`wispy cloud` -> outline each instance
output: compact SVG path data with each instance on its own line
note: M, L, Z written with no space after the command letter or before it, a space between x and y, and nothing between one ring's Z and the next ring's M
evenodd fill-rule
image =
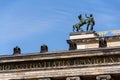
M51 44L51 49L54 48L56 49L61 47L57 46L63 44L61 41L68 39L69 33L72 32L72 25L73 25L79 21L78 17L76 17L80 14L81 14L85 17L84 15L87 14L93 13L96 22L95 29L95 30L99 31L106 30L115 29L119 29L119 24L120 18L119 20L120 15L119 6L120 1L116 0L117 1L99 0L90 1L86 0L61 0L52 0L54 1L46 0L34 0L36 1L30 0L24 0L26 1L20 0L22 1L16 1L0 2L0 4L2 3L5 5L0 5L0 36L1 40L0 42L1 46L0 50L4 48L6 51L6 53L8 48L9 50L9 47L19 43L17 43L22 41L20 40L24 40L23 43L21 43L23 46L26 46L25 40L26 42L28 41L31 46L32 46L34 41L37 43L33 45L39 45L41 40L41 42L47 42L50 46ZM8 45L7 43L10 43L6 50L6 47L4 47ZM28 50L33 50L33 46L29 48L32 48ZM38 36L42 36L42 38L38 38ZM53 43L55 45L52 47ZM62 45L65 46L66 48L66 45ZM34 48L36 48L35 46L34 47Z

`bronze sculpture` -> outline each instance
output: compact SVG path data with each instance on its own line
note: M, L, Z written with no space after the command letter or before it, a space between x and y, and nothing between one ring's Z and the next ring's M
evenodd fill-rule
M87 19L82 18L82 17L81 13L78 17L80 21L81 22L76 23L78 24L73 25L73 32L74 32L76 28L76 32L83 31L83 29L81 27L86 24L87 24L86 32L87 31L93 31L93 27L95 24L94 18L92 14L89 15L91 16L87 16L85 13L85 15ZM90 30L89 28L90 25Z
M81 13L78 17L80 21L80 22L74 25L73 26L73 31L74 31L76 27L76 31L79 32L79 30L83 31L81 27L82 26L85 24L86 24L86 20L82 18L82 17Z
M90 14L90 16L85 15L86 17L87 18L88 18L86 31L88 31L88 30L91 31L93 31L93 27L95 24L95 22L92 14ZM89 27L91 24L90 30L89 29Z

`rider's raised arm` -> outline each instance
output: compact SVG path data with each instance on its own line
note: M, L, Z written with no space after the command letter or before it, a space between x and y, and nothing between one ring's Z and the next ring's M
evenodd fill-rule
M85 16L87 18L89 18L86 13Z

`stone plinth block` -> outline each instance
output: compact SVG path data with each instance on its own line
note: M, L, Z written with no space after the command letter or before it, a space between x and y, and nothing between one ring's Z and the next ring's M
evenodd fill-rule
M74 32L70 33L70 39L77 39L90 38L98 37L98 34L94 32L96 31L89 31L87 32Z

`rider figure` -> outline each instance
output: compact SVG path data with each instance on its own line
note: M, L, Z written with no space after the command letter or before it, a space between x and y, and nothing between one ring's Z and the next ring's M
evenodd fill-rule
M86 30L88 31L90 24L91 26L90 31L94 30L93 29L94 24L95 26L95 22L92 14L89 15L91 16L84 15L88 18L87 29Z

